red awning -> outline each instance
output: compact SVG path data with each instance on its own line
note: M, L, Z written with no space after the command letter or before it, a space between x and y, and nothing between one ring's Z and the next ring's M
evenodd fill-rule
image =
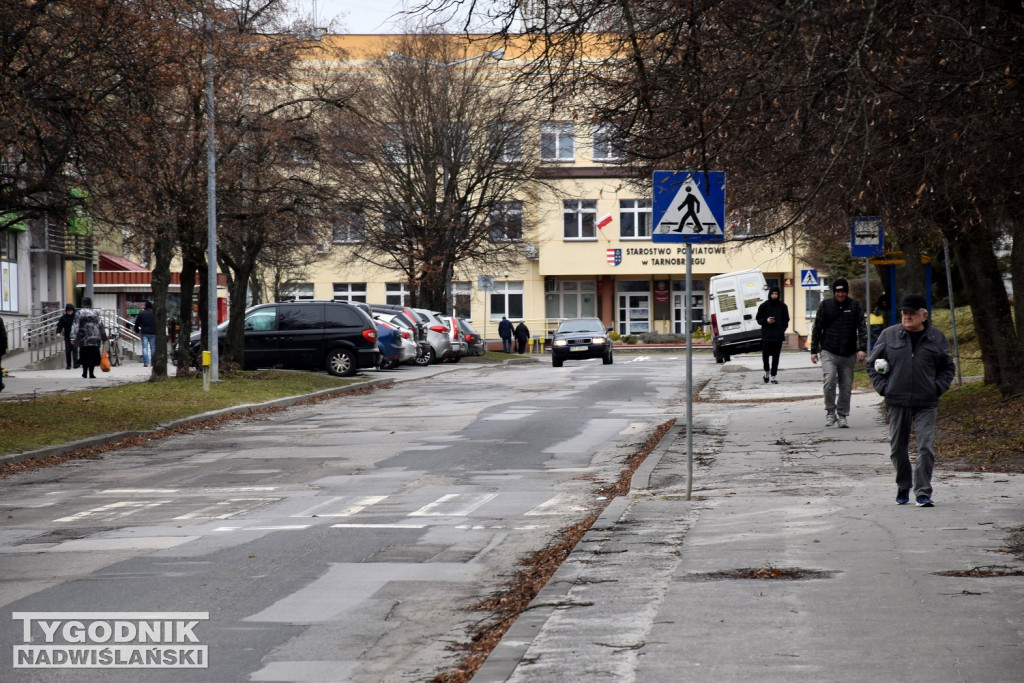
M123 257L100 251L99 254L99 270L112 271L148 271L148 268Z

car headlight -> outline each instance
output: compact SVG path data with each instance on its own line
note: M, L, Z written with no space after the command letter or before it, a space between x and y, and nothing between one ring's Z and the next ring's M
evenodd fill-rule
M606 343L606 339L602 337L598 337L600 338L593 338L592 340L592 344L597 345L602 345Z
M553 346L558 347L562 347L567 346L567 341L563 339L558 339L553 342Z

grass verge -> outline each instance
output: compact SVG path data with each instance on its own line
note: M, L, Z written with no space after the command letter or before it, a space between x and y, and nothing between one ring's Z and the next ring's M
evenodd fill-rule
M41 397L28 401L3 403L3 433L0 442L0 455L19 453L113 432L154 429L167 422L207 412L245 404L262 402L360 383L363 379L342 379L321 373L272 371L222 373L222 381L211 385L209 393L202 389L202 379L174 378Z

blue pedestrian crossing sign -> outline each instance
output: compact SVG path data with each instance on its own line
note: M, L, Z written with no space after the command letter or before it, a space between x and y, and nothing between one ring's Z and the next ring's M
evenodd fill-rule
M653 175L653 193L652 210L654 226L652 237L652 242L693 243L724 242L725 208L725 172L655 171Z
M801 285L804 287L815 287L819 286L819 281L816 269L801 269Z

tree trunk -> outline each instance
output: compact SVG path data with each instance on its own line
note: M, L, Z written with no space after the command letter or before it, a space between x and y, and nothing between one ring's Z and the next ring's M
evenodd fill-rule
M152 287L154 299L154 311L156 322L156 339L152 359L151 374L153 379L166 379L168 375L167 370L168 355L167 350L167 298L171 277L170 266L173 253L173 240L169 232L162 227L154 243L154 252L155 260L152 275Z
M246 299L248 284L255 268L255 262L248 258L244 258L235 266L226 264L226 269L229 273L229 321L225 351L225 356L240 367L244 367L244 319L246 307Z
M1018 394L1024 386L1024 366L1020 341L1013 323L1009 300L999 270L995 252L996 244L979 229L968 235L951 235L951 245L955 253L957 266L964 282L970 283L966 290L982 355L985 373L984 383L996 384L1004 398ZM957 232L954 226L949 232Z
M198 262L190 255L183 252L180 284L179 329L177 361L179 375L187 375L190 371L190 339L192 332L192 306L195 290L195 280L198 269Z

